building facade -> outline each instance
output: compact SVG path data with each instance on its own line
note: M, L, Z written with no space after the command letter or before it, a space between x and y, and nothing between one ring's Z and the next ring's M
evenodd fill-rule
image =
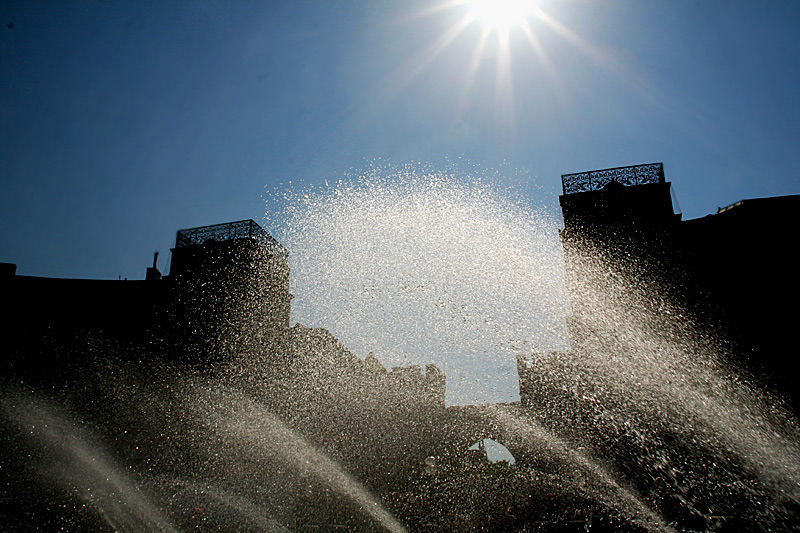
M800 195L743 200L700 219L683 220L673 207L671 184L666 179L662 162L562 175L563 194L559 198L565 227L560 232L564 255L565 281L572 311L567 319L572 353L609 348L629 318L647 317L641 322L657 333L679 326L711 341L723 356L769 388L776 389L796 405L800 396L794 381L800 367L794 356L793 316L785 310L800 297L792 252L796 245L797 215L800 211ZM519 365L522 402L536 403L535 379L522 357Z

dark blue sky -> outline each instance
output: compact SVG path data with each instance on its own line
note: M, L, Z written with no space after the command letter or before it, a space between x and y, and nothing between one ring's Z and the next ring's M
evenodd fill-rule
M0 12L0 261L17 262L19 274L72 277L141 278L156 248L165 259L177 228L264 216L265 198L290 182L319 185L378 159L440 163L464 157L477 167L520 169L530 182L520 185L538 201L556 208L561 173L662 160L686 218L695 218L743 198L800 193L798 162L800 73L799 2L542 0L529 25L540 47L538 52L522 31L512 28L508 50L510 68L506 73L495 35L489 36L476 67L470 71L482 30L478 22L468 25L434 56L437 45L466 12L464 5L423 13L441 2L2 2Z

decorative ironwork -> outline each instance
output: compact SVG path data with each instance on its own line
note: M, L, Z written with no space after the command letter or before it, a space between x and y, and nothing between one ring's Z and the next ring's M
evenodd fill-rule
M665 180L663 168L663 163L652 163L639 165L598 170L562 175L562 182L563 194L569 194L581 192L600 190L610 183L615 182L625 186L658 183L663 183Z
M242 239L253 239L263 246L271 253L285 259L289 254L283 246L252 219L179 230L176 236L176 248L199 245L203 244L209 241L228 241Z

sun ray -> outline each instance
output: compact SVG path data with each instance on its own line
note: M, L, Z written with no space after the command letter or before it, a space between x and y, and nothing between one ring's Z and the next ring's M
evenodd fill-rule
M408 78L410 79L414 77L429 64L463 32L466 27L471 23L467 17L463 17L440 37L417 61L418 65L410 72Z
M428 16L460 6L464 4L464 0L447 0L420 10L408 17L408 19L424 17Z
M556 71L552 62L546 53L540 41L531 28L529 21L525 20L521 25L522 30L540 61L546 74L551 81L555 89L555 95L562 109L566 108L568 104L567 94L561 79Z
M468 71L463 85L462 86L458 109L460 114L466 110L469 90L472 86L481 62L482 55L484 51L490 32L487 28L483 28L481 35L473 51L470 62Z
M363 130L446 50L472 24L481 24L482 32L472 52L467 72L460 87L460 96L455 102L457 115L464 113L469 105L471 90L485 54L490 37L495 34L497 39L494 108L494 114L500 128L513 135L514 117L513 84L511 62L510 34L512 30L526 29L527 19L533 12L533 0L443 0L425 9L413 11L404 17L396 18L394 22L410 22L423 16L432 15L454 8L462 8L462 15L428 46L381 78L377 90L363 96L351 116L332 128L340 133L331 134L337 144L344 146L359 132ZM500 16L496 14L498 5ZM536 40L529 38L533 44Z
M496 73L495 100L495 106L498 122L504 126L510 129L513 135L514 121L513 88L511 72L511 60L509 36L508 28L498 28L497 33L498 48L497 52Z
M535 16L541 20L553 30L564 38L577 49L592 59L595 63L604 68L611 71L616 72L620 71L619 65L612 55L598 48L591 45L577 34L559 21L547 13L542 8L536 7Z
M439 13L449 9L457 9L462 12L453 17L453 22L435 40L381 78L376 89L364 92L357 103L337 117L331 117L329 143L345 147L360 132L371 125L376 118L457 39L472 25L480 25L481 31L471 52L465 75L458 77L461 81L454 90L454 118L460 121L471 106L486 107L485 111L493 112L497 121L498 133L509 134L513 140L516 114L512 70L512 34L519 31L524 35L540 61L542 76L551 79L552 89L545 94L564 109L570 108L570 92L564 85L560 72L543 45L538 30L545 29L560 37L600 68L614 75L635 94L657 109L671 117L678 127L694 135L697 128L708 127L708 119L697 109L685 109L666 94L660 87L654 86L632 65L628 65L612 50L607 50L593 43L546 11L541 5L528 3L518 18L478 18L473 6L482 5L487 9L504 0L444 0L425 10L412 13L410 18ZM494 100L474 90L480 68L489 52L489 40L493 35L497 38ZM403 22L408 19L401 18L394 21Z
M645 79L617 59L614 54L592 45L565 25L544 11L541 7L537 7L534 15L554 31L565 39L579 51L588 57L597 65L607 71L618 76L642 98L663 111L667 111L669 107L667 99L659 89L645 81Z
M431 63L459 36L470 23L467 17L462 17L439 38L413 59L396 68L384 78L379 85L380 89L375 93L369 96L367 100L360 103L359 118L349 127L353 132L362 130L380 110L391 102Z
M708 136L701 136L697 133L697 129L707 129L713 127L713 122L698 108L691 108L685 104L677 102L667 94L659 87L647 81L645 77L634 69L622 62L613 54L589 43L565 25L544 11L541 7L537 7L533 15L545 23L552 30L563 37L579 51L591 59L596 65L617 76L638 96L668 117L679 128L696 137L711 149L718 149L707 142Z

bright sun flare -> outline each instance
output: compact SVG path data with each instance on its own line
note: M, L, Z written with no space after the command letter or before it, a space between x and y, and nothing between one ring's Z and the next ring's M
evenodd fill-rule
M513 26L523 25L534 10L534 0L472 0L467 3L469 7L468 15L469 19L483 23L485 29L491 31L503 31Z

